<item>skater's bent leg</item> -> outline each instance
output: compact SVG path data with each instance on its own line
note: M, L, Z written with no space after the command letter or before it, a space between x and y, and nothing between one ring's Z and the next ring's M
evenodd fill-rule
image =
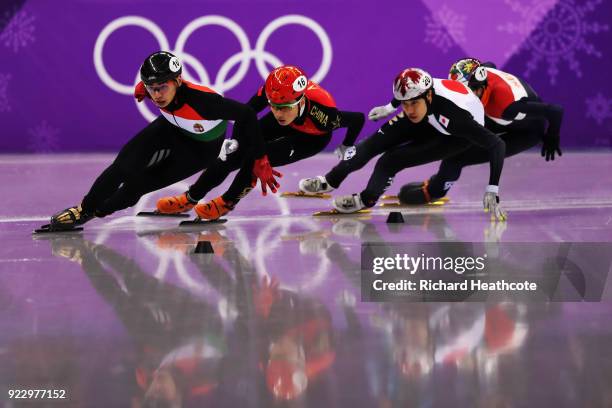
M453 185L460 177L462 170L465 165L464 162L454 157L441 161L438 172L432 176L425 183L425 190L427 201L428 202L445 196ZM488 159L488 155L483 150L485 156L483 160L486 162Z
M101 175L96 179L89 191L85 196L82 203L83 208L90 212L98 211L105 200L109 199L130 176L143 172L149 167L154 166L172 154L172 138L176 136L175 131L165 118L161 117L152 122L124 145L111 165L103 171Z
M486 151L473 145L465 151L442 161L439 168L438 172L422 183L409 183L401 187L399 195L400 202L408 204L422 204L445 196L453 185L459 178L464 167L489 162L489 157ZM506 144L506 157L510 157L534 147L541 140L545 127L545 121L535 119L507 127L509 128L499 135Z
M373 206L392 183L395 176L401 170L439 160L448 156L466 149L466 143L460 139L450 140L446 140L442 137L438 135L430 135L429 137L416 142L403 145L390 150L381 156L376 165L372 175L365 190L362 191L361 196L362 202L369 207Z
M314 136L296 132L276 140L272 141L266 143L266 149L270 162L273 167L281 166L297 162L304 159L314 156L324 150L331 140L331 133L327 134Z
M189 195L192 199L197 201L203 198L214 188L221 184L228 176L231 172L240 168L243 155L236 152L228 155L226 162L218 159L202 173L195 183L190 186L189 191Z
M373 207L382 194L390 187L397 172L405 168L404 161L401 156L403 152L409 149L410 145L405 145L391 150L383 154L378 160L366 187L361 194L361 200L366 207Z
M127 179L117 191L100 205L99 210L108 214L133 206L144 195L183 180L202 170L215 160L221 145L222 139L205 142L201 142L184 138L175 144L171 155L157 165L149 168Z
M125 174L120 171L119 167L113 163L102 172L95 181L88 192L83 199L81 205L85 211L93 213L100 210L100 208L105 200L116 192L125 179Z
M446 195L454 183L459 179L463 165L452 159L442 160L438 172L423 182L414 182L408 183L402 186L398 194L399 201L404 204L415 205L425 204L443 197Z
M369 137L356 145L356 154L351 159L341 161L330 171L324 176L328 184L334 188L338 188L343 181L352 173L364 167L371 159L392 147L410 141L415 131L415 127L407 123L402 123L394 122L392 125L390 121Z
M266 151L271 165L275 167L292 163L315 155L324 149L331 139L331 134L318 136L312 136L294 132L286 136L266 142ZM223 201L229 205L234 206L252 190L252 164L245 163L234 179L227 191L222 195Z
M239 170L227 191L222 196L224 202L229 206L233 207L253 189L252 184L252 164L247 163Z

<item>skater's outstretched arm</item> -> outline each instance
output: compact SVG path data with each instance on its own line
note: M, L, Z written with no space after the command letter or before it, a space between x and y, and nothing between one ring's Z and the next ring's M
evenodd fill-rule
M338 111L336 114L336 118L333 122L333 130L339 128L346 127L347 131L343 141L334 151L339 160L350 160L357 153L354 144L365 122L365 117L361 112Z
M483 201L484 211L491 213L491 218L504 222L507 218L506 214L499 206L499 183L503 166L506 148L505 143L502 139L480 124L466 111L458 110L453 116L453 120L449 121L447 128L451 134L455 134L465 138L474 144L486 149L489 157L490 169L489 183L486 189Z
M368 118L371 120L376 121L384 118L395 112L402 102L397 99L393 98L389 104L385 105L373 107L368 114Z
M197 101L191 101L190 105L201 115L206 118L215 119L234 120L233 136L242 148L248 147L251 151L251 157L256 158L261 158L265 153L263 137L257 122L257 117L254 110L249 106L214 93L193 93L189 96L194 99L197 98Z
M266 154L264 142L257 119L255 111L249 106L216 94L209 94L208 98L212 97L217 99L215 103L210 105L202 104L202 109L207 109L200 114L219 119L235 120L234 124L233 137L238 141L239 145L248 146L247 148L249 153L244 155L244 163L253 163L252 171L254 176L254 180L259 179L261 183L262 193L266 196L268 186L275 193L280 186L275 177L281 177L282 175L274 170L271 166Z
M448 123L448 129L451 134L455 134L468 140L472 143L488 151L490 166L489 186L498 186L503 166L505 154L505 142L498 136L475 121L467 111L453 115L453 119Z
M341 145L348 146L352 146L355 142L364 125L365 121L365 116L362 112L338 111L339 122L337 128L348 128L344 139Z
M269 106L268 101L265 94L264 88L263 86L259 88L257 92L247 103L256 113L259 113Z
M512 120L522 113L528 117L542 117L546 119L548 123L548 129L543 135L543 139L542 156L549 160L554 160L555 154L562 155L560 148L560 130L563 118L564 111L562 107L558 105L532 101L521 100L511 104L502 114L502 118L506 120Z

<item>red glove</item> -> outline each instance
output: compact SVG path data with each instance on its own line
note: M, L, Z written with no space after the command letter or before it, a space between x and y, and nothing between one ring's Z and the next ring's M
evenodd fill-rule
M267 186L269 186L271 191L275 194L280 186L280 184L276 181L275 176L281 178L282 174L272 168L269 162L267 155L263 155L260 159L255 160L253 168L253 175L251 187L255 187L257 183L257 179L261 180L262 195L267 196Z
M146 98L150 98L150 97L145 87L144 83L141 80L135 87L134 92L134 97L138 100L136 101L141 102Z

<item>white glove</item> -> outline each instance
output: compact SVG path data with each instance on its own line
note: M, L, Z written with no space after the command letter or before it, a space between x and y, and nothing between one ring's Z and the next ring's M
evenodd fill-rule
M369 112L368 117L371 120L375 121L386 117L397 110L393 107L391 103L388 104L383 106L379 106L375 107Z
M234 152L238 149L239 145L238 141L233 139L225 139L220 150L220 152L218 158L222 160L222 161L226 161L227 159L227 155L228 155Z
M341 143L334 151L339 160L350 160L356 153L356 147L354 146L346 146L342 144Z
M497 186L488 186L486 191L484 195L483 201L484 211L491 214L491 220L506 221L507 219L507 214L503 211L499 205L499 198L497 192Z

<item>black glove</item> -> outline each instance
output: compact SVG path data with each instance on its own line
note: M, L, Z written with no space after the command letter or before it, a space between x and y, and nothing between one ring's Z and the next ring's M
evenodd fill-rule
M559 141L559 136L554 136L546 135L543 140L543 143L541 151L541 156L545 158L546 161L553 160L555 159L555 151L559 157L562 156L562 152L561 152L559 144L560 140Z

